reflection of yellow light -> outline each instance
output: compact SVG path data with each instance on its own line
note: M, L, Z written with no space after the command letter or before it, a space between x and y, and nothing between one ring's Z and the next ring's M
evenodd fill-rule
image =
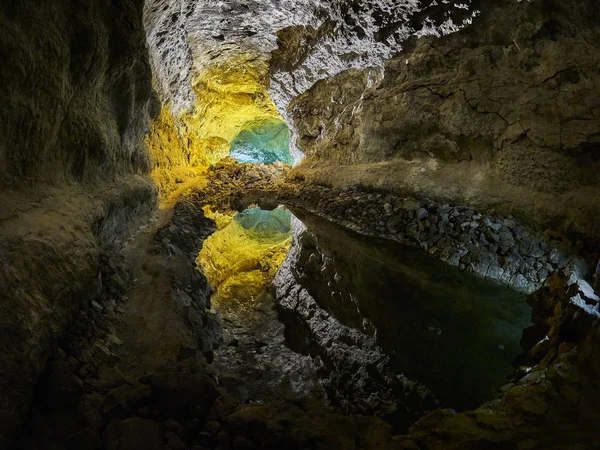
M244 229L238 222L232 220L229 224L206 239L197 261L215 292L213 298L217 301L226 299L245 300L251 301L260 297L273 280L278 269L283 262L289 249L291 241L290 233L276 232L271 231L265 232Z
M193 88L196 95L196 103L193 109L174 117L168 106L164 106L160 114L154 121L149 135L146 141L151 153L154 168L152 175L163 197L175 190L177 186L229 154L231 143L242 130L261 123L271 123L282 120L266 89L268 66L266 61L258 59L254 56L241 54L207 67L200 73L194 74Z

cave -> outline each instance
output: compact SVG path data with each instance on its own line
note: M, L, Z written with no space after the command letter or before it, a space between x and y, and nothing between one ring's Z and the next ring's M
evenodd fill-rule
M85 450L330 449L335 450L600 449L600 158L600 3L587 0L476 1L342 0L227 1L117 0L84 2L17 0L0 4L0 93L4 103L0 118L0 450Z

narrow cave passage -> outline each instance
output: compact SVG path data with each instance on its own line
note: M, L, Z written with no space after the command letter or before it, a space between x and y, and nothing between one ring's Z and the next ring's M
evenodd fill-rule
M346 0L150 0L21 2L0 3L0 97L6 102L0 110L0 450L347 450L600 449L600 351L600 75L600 8L589 0L478 1Z

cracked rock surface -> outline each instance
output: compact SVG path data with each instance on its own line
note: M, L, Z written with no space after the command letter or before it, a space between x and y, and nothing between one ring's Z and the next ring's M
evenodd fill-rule
M347 71L319 83L291 103L289 114L298 133L297 145L308 157L298 170L307 180L329 184L360 183L447 201L460 199L464 204L513 213L540 227L549 227L589 236L598 234L598 193L599 103L598 54L593 48L600 35L598 10L583 2L553 2L551 9L540 2L497 1L485 4L476 25L440 38L427 37L411 42L400 55L386 62L384 76L378 76L372 69Z
M145 6L145 20L152 62L162 100L172 105L176 112L192 106L194 95L192 91L193 77L210 63L243 54L262 61L271 59L271 52L276 49L271 77L271 94L283 114L292 97L303 92L317 81L350 68L380 65L383 58L389 57L401 48L401 43L412 35L444 34L452 32L471 22L474 11L469 2L450 1L441 6L435 1L425 5L413 0L406 0L357 2L348 0L324 1L298 1L238 0L234 1L196 2L169 0L149 0Z

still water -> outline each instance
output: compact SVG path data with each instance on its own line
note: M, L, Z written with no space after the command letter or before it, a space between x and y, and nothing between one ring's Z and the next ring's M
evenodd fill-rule
M431 390L442 406L462 410L476 407L483 402L491 399L514 371L513 360L523 352L520 343L522 331L530 325L531 311L524 295L457 270L417 249L378 239L363 237L304 211L294 210L294 215L306 225L303 238L294 240L299 256L294 263L297 283L306 289L322 309L336 318L342 324L375 338L396 373L420 382ZM269 211L254 207L237 214L229 224L206 240L199 259L200 264L216 292L213 305L222 320L226 340L224 348L216 352L216 367L229 370L245 384L248 398L259 401L290 396L323 396L310 356L297 355L284 345L284 325L278 322L275 301L269 287L291 244L291 213L282 207ZM328 263L314 265L315 258Z

